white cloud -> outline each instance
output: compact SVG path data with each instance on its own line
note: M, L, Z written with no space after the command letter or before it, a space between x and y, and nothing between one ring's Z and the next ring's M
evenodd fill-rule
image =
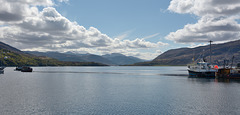
M143 39L149 39L155 37L159 35L159 33L155 33L155 34L144 37Z
M239 39L240 35L239 30L240 32L240 25L234 20L226 18L217 20L211 19L213 18L206 19L203 17L195 24L189 24L185 25L183 29L177 30L176 32L172 32L167 36L166 37L167 39L172 40L178 42L186 43L195 42L205 42L210 40L217 41L227 41Z
M117 36L112 37L115 38L116 38L121 40L126 39L128 38L130 34L135 30L133 29L131 30L129 30L124 32Z
M157 50L156 53L160 54L163 53L161 50Z
M138 38L134 40L124 40L117 38L114 39L105 34L101 33L97 28L91 27L87 29L76 22L72 22L65 17L60 14L56 9L50 6L54 6L54 2L50 0L30 1L22 1L7 0L9 1L4 0L0 2L7 5L0 9L0 22L8 26L0 26L0 40L20 49L25 50L50 51L74 51L94 53L94 54L99 53L110 52L108 53L121 52L125 53L130 52L139 52L140 49L149 48L155 48L165 44L160 42L158 43L154 43ZM39 11L38 6L42 6L44 7L42 11ZM58 2L67 2L67 0L61 0ZM3 17L9 15L7 18Z
M168 43L158 42L156 43L160 46L168 46L169 44Z
M204 46L208 45L208 43L198 44L192 43L190 47L189 45L189 48L193 48L197 47Z
M208 15L215 16L226 16L239 15L240 11L240 1L238 0L172 0L168 8L168 10L178 13L189 13L194 14L198 16L204 16Z
M58 0L58 2L68 2L70 0Z
M240 35L239 30L240 30L240 26L238 22L235 20L239 19L240 9L240 1L236 0L227 0L229 1L223 0L172 0L168 8L168 10L178 13L185 13L194 14L200 17L196 24L189 24L185 25L183 29L180 29L175 32L172 32L167 35L166 38L167 39L182 43L204 42L211 40L216 41L229 41L239 39Z
M144 40L145 39L140 39L138 38L132 41L128 40L124 40L123 42L125 45L126 46L130 48L150 48L157 47L157 44L156 43L152 43Z
M1 0L0 3L1 4L0 11L0 21L7 22L16 21L20 21L24 19L26 17L32 15L33 12L35 7L33 6L52 6L53 4L54 3L50 0L39 0L35 1L29 0Z
M131 56L139 57L139 58L147 60L152 60L161 54L162 54L162 51L158 50L154 51L156 52L149 52L151 51L145 52L131 52L123 53L124 55Z

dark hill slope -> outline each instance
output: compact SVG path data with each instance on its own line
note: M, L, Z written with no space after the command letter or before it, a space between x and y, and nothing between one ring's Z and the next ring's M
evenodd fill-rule
M210 45L206 45L208 46L202 46L194 48L186 48L172 49L165 52L154 59L154 60L150 62L138 63L134 65L138 65L180 65L185 65L191 63L194 56L194 59L200 58L200 55L204 55L205 58L209 63L210 59ZM221 64L225 58L229 60L234 56L234 64L240 62L240 40L236 40L238 41L233 41L225 43L219 44L213 44L212 47L212 62L216 64Z
M16 48L2 42L0 42L0 49L4 49L12 52L23 53L23 52Z
M154 62L163 65L184 65L188 64L192 62L192 58L195 57L195 59L199 58L201 56L199 55L204 55L208 62L210 61L210 45L206 45L208 46L204 46L193 48L183 48L170 50L160 55L151 62ZM238 41L227 42L229 43L217 44L213 44L212 47L212 62L216 63L220 62L224 59L231 59L233 55L235 58L235 63L240 61L240 40L236 40Z

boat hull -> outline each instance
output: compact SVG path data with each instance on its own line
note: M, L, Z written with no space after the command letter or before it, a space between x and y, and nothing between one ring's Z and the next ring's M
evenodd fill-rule
M189 78L190 77L196 78L194 77L199 78L215 78L215 72L210 71L208 72L199 72L188 70L189 74Z
M32 72L32 69L28 69L30 70L21 70L21 72Z
M240 79L240 73L236 74L230 74L226 76L223 76L217 78L231 79Z
M232 68L222 68L221 70L220 68L216 74L216 78L232 79L240 79L240 74L238 70L237 72L239 73L231 73Z
M0 74L4 74L4 70L0 70Z
M4 70L5 67L0 67L0 70Z
M22 67L21 72L32 72L34 70L30 67Z

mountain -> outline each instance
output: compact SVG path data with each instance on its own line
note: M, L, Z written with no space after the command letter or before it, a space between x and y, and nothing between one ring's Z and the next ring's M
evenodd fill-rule
M78 54L72 53L66 52L68 53L51 52L44 52L30 51L26 51L26 53L27 53L39 56L44 56L53 58L61 61L76 62L92 62L101 63L109 65L115 65L115 64L108 60L100 56L91 54Z
M103 55L101 56L109 60L118 65L123 65L132 64L140 62L143 62L147 60L143 60L132 56L126 56L122 54L116 53L111 53L113 54L109 54Z
M195 60L198 59L203 55L208 62L210 62L210 45L206 45L208 46L202 46L194 48L186 48L172 49L165 52L157 57L153 60L149 62L140 63L134 64L137 65L144 65L148 66L157 65L185 65L191 63L194 56ZM234 64L236 64L240 62L240 40L236 40L238 41L233 41L225 43L219 44L212 44L212 63L215 64L221 65L222 64L224 59L226 59L231 60L234 55Z
M96 62L105 64L110 65L116 65L116 64L109 60L101 56L92 54L80 54L80 55L83 59L88 61L91 62Z
M72 52L61 53L57 52L44 52L30 51L26 51L22 52L22 51L9 45L2 42L0 42L0 49L3 49L7 51L5 52L10 52L16 54L16 55L20 55L25 57L34 58L46 58L48 57L59 60L59 61L74 62L91 62L100 63L108 65L120 65L131 64L139 62L141 62L146 61L135 57L130 56L126 56L118 53L114 53L101 56L92 54L79 54ZM13 63L9 65L19 64L15 62L14 62L10 62ZM17 60L20 61L20 60L21 59ZM37 65L36 62L35 65ZM15 58L17 58L16 56ZM21 63L23 63L22 61ZM45 57L42 57L43 56Z
M3 49L8 50L13 52L22 53L23 53L23 52L16 48L2 42L0 42L0 49Z
M0 60L1 64L0 66L36 66L106 66L106 64L97 63L93 62L69 62L59 61L55 59L47 57L41 57L30 54L23 52L20 50L2 42L0 42Z
M84 62L94 62L101 63L109 65L120 65L131 64L139 62L143 62L144 60L135 57L127 56L126 56L122 54L115 53L99 56L100 55L88 54L80 54L69 52L64 53L54 52L42 52L30 51L26 51L26 53L27 53L39 56L45 56L49 57L62 61L67 61Z
M25 53L26 53L38 56L44 56L56 59L62 61L73 61L80 62L84 62L87 61L80 58L79 57L72 54L68 54L56 52L45 52L31 51L25 51Z

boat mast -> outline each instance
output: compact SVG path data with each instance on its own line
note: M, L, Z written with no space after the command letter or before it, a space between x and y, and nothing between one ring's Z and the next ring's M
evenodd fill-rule
M211 44L213 41L210 40L209 43L210 41L210 65L211 63L211 57L212 53Z
M231 69L233 65L234 56L232 58Z

